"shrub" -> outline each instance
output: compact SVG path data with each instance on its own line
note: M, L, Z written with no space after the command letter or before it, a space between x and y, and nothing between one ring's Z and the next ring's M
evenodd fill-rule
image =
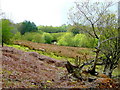
M90 48L95 47L95 46L97 42L97 40L93 38L91 38L88 36L84 34L77 34L74 38L74 40L75 46L84 47L89 47Z
M12 39L15 40L21 40L22 36L21 36L20 32L17 32L13 37Z
M36 33L37 34L33 35L33 37L32 41L34 42L41 43L45 43L45 40L42 34Z
M25 40L32 41L33 37L33 33L24 33L26 34L22 35L22 40Z
M49 33L43 33L43 38L45 39L45 43L51 44L51 42L53 39L52 35Z
M67 32L69 33L67 33L62 36L61 37L58 42L58 45L70 46L74 46L73 35L74 34Z
M53 38L53 40L59 41L57 40L61 39L59 38L65 34L65 32L60 32L58 33L51 33L51 34Z
M43 36L41 36L43 35L35 32L30 32L32 33L26 33L23 35L22 36L22 40L25 40L39 43L44 43L45 41Z

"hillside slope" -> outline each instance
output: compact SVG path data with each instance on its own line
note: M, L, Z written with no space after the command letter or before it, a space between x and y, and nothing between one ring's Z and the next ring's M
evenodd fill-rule
M16 48L4 46L2 49L2 86L4 88L97 88L118 88L119 85L115 83L112 79L108 78L99 78L94 81L95 82L81 81L74 78L70 75L67 75L67 71L64 67L65 61L61 61L53 59L49 57L41 55L35 52L25 52L20 50L14 49Z
M62 63L64 62L60 61L50 58L46 56L41 55L35 52L24 52L20 50L16 50L15 48L9 47L4 46L2 50L3 52L3 69L2 67L3 73L3 87L16 87L14 88L23 87L47 87L51 86L52 83L57 83L57 81L61 78L59 77L62 72L65 72L61 69L57 68L58 66L63 65ZM54 87L53 85L52 87Z

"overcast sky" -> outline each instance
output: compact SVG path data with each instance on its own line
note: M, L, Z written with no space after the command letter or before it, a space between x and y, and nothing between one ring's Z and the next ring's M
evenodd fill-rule
M24 21L24 20L28 20L32 21L37 25L46 25L59 26L63 24L66 24L68 20L67 18L68 18L67 14L70 8L72 7L73 3L76 0L1 0L2 7L2 11L5 12L6 16L4 17L8 17L6 18L13 20L14 23L18 23ZM81 1L86 1L84 0L78 0Z
M35 24L40 25L49 25L58 26L67 22L67 15L68 11L72 4L72 2L75 0L2 0L2 11L6 13L6 17L13 20L15 23L24 21L25 20L29 20L35 22Z

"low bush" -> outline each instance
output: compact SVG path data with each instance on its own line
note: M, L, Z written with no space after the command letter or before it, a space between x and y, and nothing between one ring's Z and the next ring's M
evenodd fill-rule
M43 38L45 39L45 43L51 44L53 39L52 35L49 33L43 33Z
M44 43L45 41L45 40L42 34L36 32L32 32L30 33L26 33L23 35L21 37L22 40L33 41L31 42Z
M96 46L97 42L97 40L88 36L84 34L77 34L74 38L75 47L76 46L81 47L85 47L92 48Z
M63 35L63 37L62 35L58 41L58 45L69 46L74 46L74 42L73 39L74 37L72 33L67 33Z

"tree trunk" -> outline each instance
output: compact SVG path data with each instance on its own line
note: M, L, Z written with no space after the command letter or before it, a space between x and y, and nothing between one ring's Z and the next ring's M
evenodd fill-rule
M95 75L96 71L95 72L97 61L98 61L98 57L100 50L98 49L95 51L96 53L95 61L94 61L92 69L90 71L91 74L94 75Z
M3 39L2 41L2 48L3 46Z
M80 80L82 80L81 73L80 74L81 69L77 66L72 65L68 60L67 63L65 65L69 74L70 72L72 75Z

